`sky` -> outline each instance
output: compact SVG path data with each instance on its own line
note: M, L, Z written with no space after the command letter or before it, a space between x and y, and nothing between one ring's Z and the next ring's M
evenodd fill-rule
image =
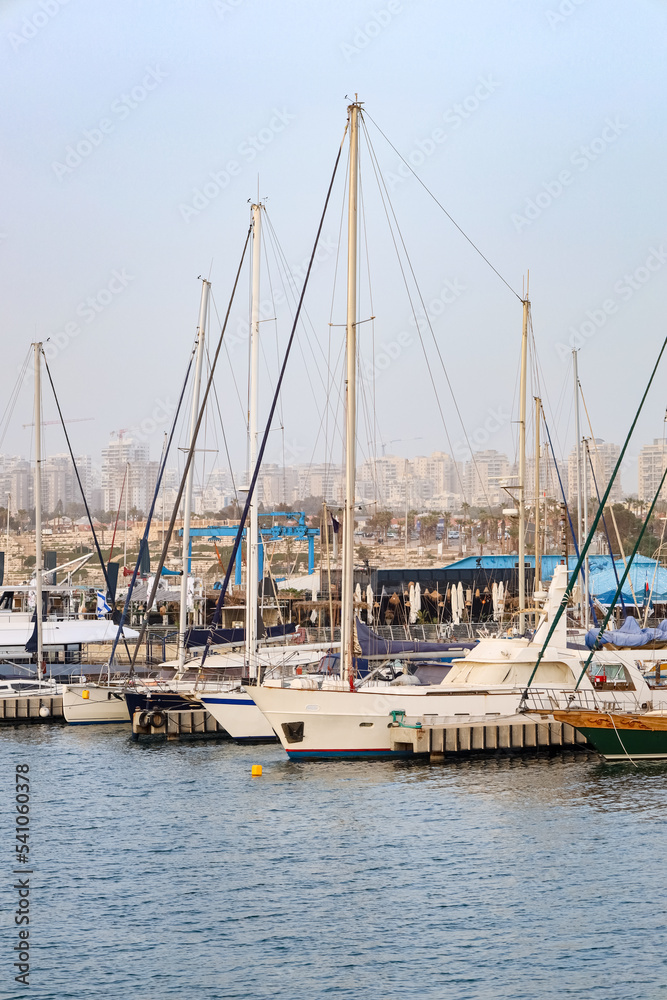
M250 204L260 194L277 241L264 249L261 412L264 417L292 319L279 294L278 242L299 289L320 219L351 96L359 94L372 147L362 134L361 167L364 208L360 274L360 460L374 449L407 456L441 450L463 457L469 445L515 453L522 293L528 270L535 349L529 394L541 394L557 450L564 455L574 443L571 348L579 347L579 375L596 437L622 444L666 333L667 245L666 203L667 115L663 86L667 4L659 0L386 0L201 0L192 3L161 0L6 0L0 11L2 113L0 252L3 408L11 398L32 341L42 340L77 450L97 457L112 433L123 429L148 442L157 458L181 386L197 325L202 275L212 280L211 343L217 339L248 227ZM340 460L335 369L344 336L344 245L338 254L346 163L343 154L305 303L308 317L298 334L266 460ZM220 419L234 467L245 464L244 406L247 372L248 267L244 267L216 382L218 399L207 433L208 461L225 465ZM32 379L28 375L0 428L0 453L27 454L31 447ZM663 435L664 365L639 422L624 475L630 489L638 447ZM406 293L385 212L390 201L415 278ZM60 429L49 423L44 437L47 454L65 450ZM428 194L421 181L502 277L495 273ZM50 390L44 389L44 419L56 417ZM386 185L384 207L371 156ZM419 317L420 295L432 325Z

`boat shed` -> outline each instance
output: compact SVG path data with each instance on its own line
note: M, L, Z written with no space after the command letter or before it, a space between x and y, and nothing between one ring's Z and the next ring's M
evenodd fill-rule
M410 584L419 582L423 592L426 587L444 593L448 586L461 582L464 588L491 590L493 583L503 583L506 592L514 596L518 593L518 557L511 555L468 556L442 567L380 568L374 571L372 584L375 594L381 593L383 587L389 592L403 592ZM652 591L652 602L667 602L667 569L659 566L656 560L643 556L636 556L630 571L630 577L638 604ZM590 555L591 594L604 604L612 601L617 585L612 561L609 555ZM550 582L556 566L564 562L563 558L557 555L542 556L542 582L547 586ZM526 590L529 595L534 588L535 556L525 556L526 577ZM623 599L628 605L633 603L631 588L627 580L623 588ZM624 570L624 562L618 558L615 562L619 580ZM576 555L568 558L568 571L573 572L577 562Z

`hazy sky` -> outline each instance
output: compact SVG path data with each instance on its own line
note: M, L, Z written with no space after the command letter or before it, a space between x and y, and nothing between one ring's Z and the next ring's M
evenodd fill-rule
M528 268L543 395L562 449L572 446L570 348L578 336L581 378L597 436L621 442L665 333L667 273L665 53L667 6L662 0L380 0L286 0L114 1L5 0L0 13L3 142L0 265L2 277L2 398L5 405L32 340L51 338L51 368L68 418L95 418L71 426L75 449L97 455L113 430L143 427L155 456L182 379L197 320L201 275L211 275L216 308L224 311L258 185L289 265L298 270L311 247L346 116L346 95L358 93L369 113L457 221L519 293ZM513 452L521 303L471 249L413 177L401 175L399 160L369 121L369 130L469 436L478 445ZM361 355L368 361L372 344L390 360L376 380L377 435L391 452L408 455L463 446L463 434L427 329L425 341L449 434L447 441L387 227L366 148L361 149L374 322L361 326ZM323 413L326 353L336 356L342 342L343 298L331 305L345 166L343 162L307 307L314 327L301 337L282 397L287 461L309 461ZM245 451L241 407L223 355L218 396L234 464L243 465ZM0 450L26 454L30 447L31 383L27 380ZM241 395L245 392L247 351L239 330L247 314L248 280L245 274L230 329L238 342L229 349ZM666 404L663 371L639 428L638 445L661 435ZM277 325L264 323L266 366L271 368L289 330L284 306ZM48 427L46 449L63 451L59 430ZM267 458L280 461L282 436L276 431ZM372 315L367 290L362 291L360 319ZM45 419L55 416L45 389Z

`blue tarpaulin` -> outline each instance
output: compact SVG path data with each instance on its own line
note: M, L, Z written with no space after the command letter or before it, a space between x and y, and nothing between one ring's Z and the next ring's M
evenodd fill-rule
M660 622L657 628L641 628L637 621L634 617L628 616L620 629L604 632L601 638L600 645L609 643L619 647L639 647L655 642L667 642L667 620ZM597 643L599 636L599 629L590 629L585 638L587 648L592 649Z

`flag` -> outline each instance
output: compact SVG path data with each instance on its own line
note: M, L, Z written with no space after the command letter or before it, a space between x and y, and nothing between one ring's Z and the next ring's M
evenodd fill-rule
M332 514L331 517L333 530L335 534L338 534L340 527L340 523Z
M97 618L100 619L104 618L106 614L110 612L111 608L107 601L105 594L101 591L97 591L96 594L97 599L96 614Z

